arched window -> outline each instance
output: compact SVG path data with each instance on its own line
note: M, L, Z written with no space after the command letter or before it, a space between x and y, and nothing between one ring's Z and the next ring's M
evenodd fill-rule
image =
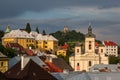
M101 53L103 53L103 49L101 49Z
M77 66L79 66L79 63L77 63Z
M91 60L90 62L89 60L88 65L91 66L92 64Z
M79 49L77 49L77 53L79 53Z
M79 72L80 68L80 64L78 62L76 68Z
M89 44L89 50L91 50L91 44Z

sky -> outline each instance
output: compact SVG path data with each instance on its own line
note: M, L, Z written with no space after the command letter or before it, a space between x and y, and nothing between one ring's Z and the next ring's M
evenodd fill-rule
M75 30L85 34L87 33L87 30L89 26L89 24L90 22L93 29L93 33L96 35L96 39L103 41L104 40L110 40L115 42L118 44L120 44L120 35L119 37L120 31L120 0L0 0L0 30L5 30L8 25L10 26L11 30L16 29L25 28L26 24L29 23L30 23L32 30L34 31L36 27L38 27L40 32L41 32L44 30L45 30L47 34L55 32L59 30L63 30L64 26L68 26L69 30Z

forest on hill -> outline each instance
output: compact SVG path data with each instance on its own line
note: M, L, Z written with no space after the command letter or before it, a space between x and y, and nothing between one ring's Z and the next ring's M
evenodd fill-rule
M80 42L81 43L85 41L85 34L84 34L80 32L74 31L76 30L70 30L72 31L65 32L61 31L57 31L53 33L50 33L50 35L51 35L58 39L59 41L59 45L63 45L66 41L66 43L70 43L73 44L71 43L77 44L75 43ZM100 45L101 43L101 41L100 40L96 40L96 43L97 41Z
M83 42L85 39L85 35L83 33L77 32L74 30L66 32L61 31L57 31L53 33L50 33L50 35L52 35L59 40L59 45L62 45L66 42L77 42L75 41Z

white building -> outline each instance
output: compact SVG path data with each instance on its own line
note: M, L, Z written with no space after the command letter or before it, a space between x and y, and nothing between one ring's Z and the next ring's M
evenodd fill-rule
M76 71L83 71L84 70L89 71L89 70L93 65L98 64L102 64L100 63L104 64L108 64L108 57L105 57L105 47L103 46L98 46L97 50L98 49L97 53L96 54L95 41L95 36L92 32L92 30L91 26L89 26L88 31L88 32L85 37L85 44L84 48L86 49L82 50L82 47L79 45L75 46L75 54L71 56L69 60L70 64L74 69Z
M118 46L115 42L111 41L103 41L103 45L105 46L106 51L106 55L111 55L118 56Z

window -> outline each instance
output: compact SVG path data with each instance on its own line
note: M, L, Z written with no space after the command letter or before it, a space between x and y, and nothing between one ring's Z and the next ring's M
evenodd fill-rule
M91 61L89 61L88 64L90 67L92 65Z
M91 44L89 44L89 49L91 49Z
M46 44L47 44L46 40L45 43Z
M79 53L79 49L77 49L77 53Z
M78 62L76 68L79 72L80 68L80 64Z
M38 48L38 46L35 47Z
M28 42L28 39L25 41Z
M89 44L91 44L91 41L89 41Z
M28 41L31 42L31 40Z
M77 66L79 66L79 63L77 63Z
M101 53L103 53L103 49L101 49Z
M1 62L0 66L2 67L3 66L3 62Z

